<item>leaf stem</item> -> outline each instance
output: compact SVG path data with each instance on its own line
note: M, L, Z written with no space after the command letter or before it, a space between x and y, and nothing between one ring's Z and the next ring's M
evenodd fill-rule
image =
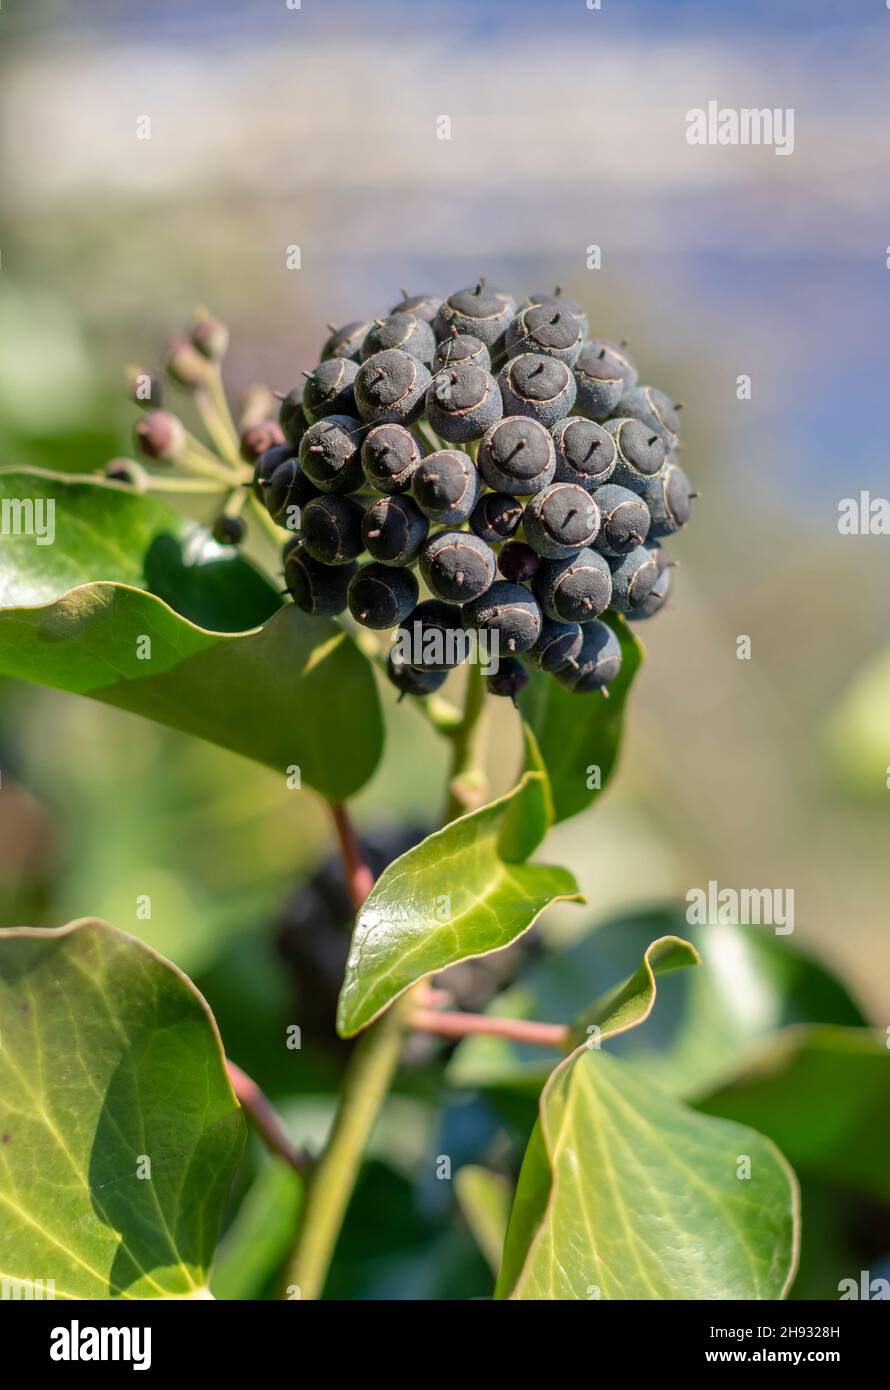
M269 1101L257 1084L235 1064L227 1059L226 1064L229 1079L237 1099L244 1110L250 1117L259 1133L269 1149L285 1159L294 1170L306 1176L312 1161L307 1153L296 1150L290 1142L280 1119Z
M482 1034L507 1038L519 1042L555 1049L564 1049L568 1036L566 1025L543 1023L513 1018L458 1012L444 1012L423 1008L414 1008L408 1021L412 1030L426 1032L450 1039L461 1039L472 1034Z
M331 803L331 809L343 861L349 895L357 913L373 887L374 875L366 860L346 807L341 803Z
M360 1037L352 1054L341 1087L337 1111L327 1143L309 1179L300 1227L286 1272L285 1286L298 1288L301 1300L320 1298L367 1143L392 1084L415 1007L430 996L424 981L402 996ZM453 736L450 786L469 774L477 754L486 689L479 665L470 665L462 716ZM371 886L370 870L362 858L345 807L332 806L334 818L352 898L358 910L364 900L363 888ZM449 794L448 819L464 810L463 802Z

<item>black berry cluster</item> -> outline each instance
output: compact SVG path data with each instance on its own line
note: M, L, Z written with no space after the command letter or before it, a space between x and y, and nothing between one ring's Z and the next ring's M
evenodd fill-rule
M406 294L385 318L332 330L315 369L282 399L278 425L258 427L241 451L254 462L254 488L275 521L293 532L284 549L285 583L295 603L309 614L332 615L348 610L358 623L379 630L403 629L417 638L410 661L390 659L390 678L402 693L431 694L447 677L450 649L466 655L466 644L444 640L472 630L498 652L499 670L487 678L492 693L514 696L528 678L523 663L551 674L574 692L605 691L621 666L620 644L600 615L611 609L633 620L650 618L667 603L671 571L662 542L687 524L694 494L677 460L679 409L660 389L638 384L638 371L624 346L590 337L582 307L560 291L529 296L522 304L483 281L443 298ZM421 639L431 632L444 638L437 649Z

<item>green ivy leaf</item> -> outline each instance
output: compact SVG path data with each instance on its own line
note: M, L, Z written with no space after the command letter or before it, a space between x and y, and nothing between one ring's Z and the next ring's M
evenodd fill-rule
M618 635L622 651L622 665L618 676L609 689L608 700L599 694L577 695L563 687L551 675L531 671L529 682L518 697L519 708L527 725L535 737L551 786L556 823L564 820L585 809L606 787L617 762L620 747L627 696L643 657L642 646L619 614L605 614L604 619ZM589 788L588 783L590 767L599 767L600 788Z
M634 974L580 1013L569 1027L569 1046L573 1048L588 1044L594 1033L599 1042L623 1033L643 1023L650 1015L655 1004L657 989L656 976L701 963L699 955L689 942L676 936L665 936L651 943L646 949L640 966Z
M345 632L333 623L307 617L292 605L282 607L270 583L232 549L217 546L206 532L153 498L136 495L119 486L40 473L0 471L0 503L55 503L55 544L42 546L30 535L4 536L0 550L0 673L84 695L158 721L264 763L284 775L290 766L300 767L301 781L334 801L349 797L370 778L382 751L382 721L372 668Z
M528 930L546 906L561 900L581 901L574 875L561 868L525 863L513 857L519 848L526 856L534 847L527 825L545 826L540 814L542 773L527 772L511 792L486 806L457 819L398 858L383 872L358 915L338 1006L338 1031L346 1038L363 1029L410 986L456 962L502 949Z
M799 1219L797 1184L790 1167L771 1141L743 1126L699 1115L642 1080L610 1055L584 1047L558 1066L540 1097L540 1116L522 1166L495 1297L520 1299L740 1300L785 1297L796 1269Z
M732 1081L697 1104L701 1111L755 1125L778 1144L799 1172L890 1204L890 1131L885 1120L890 1110L890 1057L883 1034L853 1027L791 1027L770 1038Z
M262 1166L219 1245L214 1262L211 1287L214 1297L225 1300L252 1300L262 1298L284 1264L292 1244L303 1200L304 1180L287 1162L270 1155Z
M207 1005L186 977L140 942L97 920L83 920L53 931L22 928L0 931L0 1267L5 1277L23 1281L54 1280L56 1299L208 1297L208 1273L228 1188L244 1144L245 1122L228 1080L219 1036Z

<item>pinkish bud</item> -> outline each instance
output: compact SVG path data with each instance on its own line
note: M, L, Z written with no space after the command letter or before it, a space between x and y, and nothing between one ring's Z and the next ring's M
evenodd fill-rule
M249 464L255 463L258 458L269 449L284 444L284 436L280 426L276 421L266 420L248 427L242 431L240 439L240 449L241 457Z
M179 418L165 411L157 410L151 412L138 422L134 431L137 447L147 457L159 460L173 460L180 456L185 447L186 440L184 427Z
M215 362L221 361L227 352L229 341L228 327L219 320L210 316L202 316L195 325L191 337L191 343L205 359Z
M189 389L195 389L206 384L209 371L208 360L188 341L179 341L173 345L165 361L166 370L169 376L180 385Z

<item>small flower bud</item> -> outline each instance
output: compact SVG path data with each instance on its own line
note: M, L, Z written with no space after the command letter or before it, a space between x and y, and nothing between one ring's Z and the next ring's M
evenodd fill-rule
M177 417L166 411L157 410L151 412L138 422L134 431L136 443L141 453L150 458L168 461L173 460L180 456L185 446L185 431L181 421Z
M229 331L225 324L210 315L200 317L192 332L191 341L194 348L206 359L218 363L225 357L229 343Z
M134 403L146 410L157 409L163 406L165 389L163 380L160 376L148 372L138 366L129 366L126 371L127 394Z
M174 344L167 356L165 366L168 375L178 384L188 389L196 389L206 384L209 370L207 360L189 341L180 341Z
M125 484L140 493L147 490L148 476L142 466L134 460L122 457L110 460L103 471L105 479Z
M269 449L284 444L284 434L279 424L273 420L265 420L259 423L250 425L242 431L240 438L240 453L245 462L252 464Z

